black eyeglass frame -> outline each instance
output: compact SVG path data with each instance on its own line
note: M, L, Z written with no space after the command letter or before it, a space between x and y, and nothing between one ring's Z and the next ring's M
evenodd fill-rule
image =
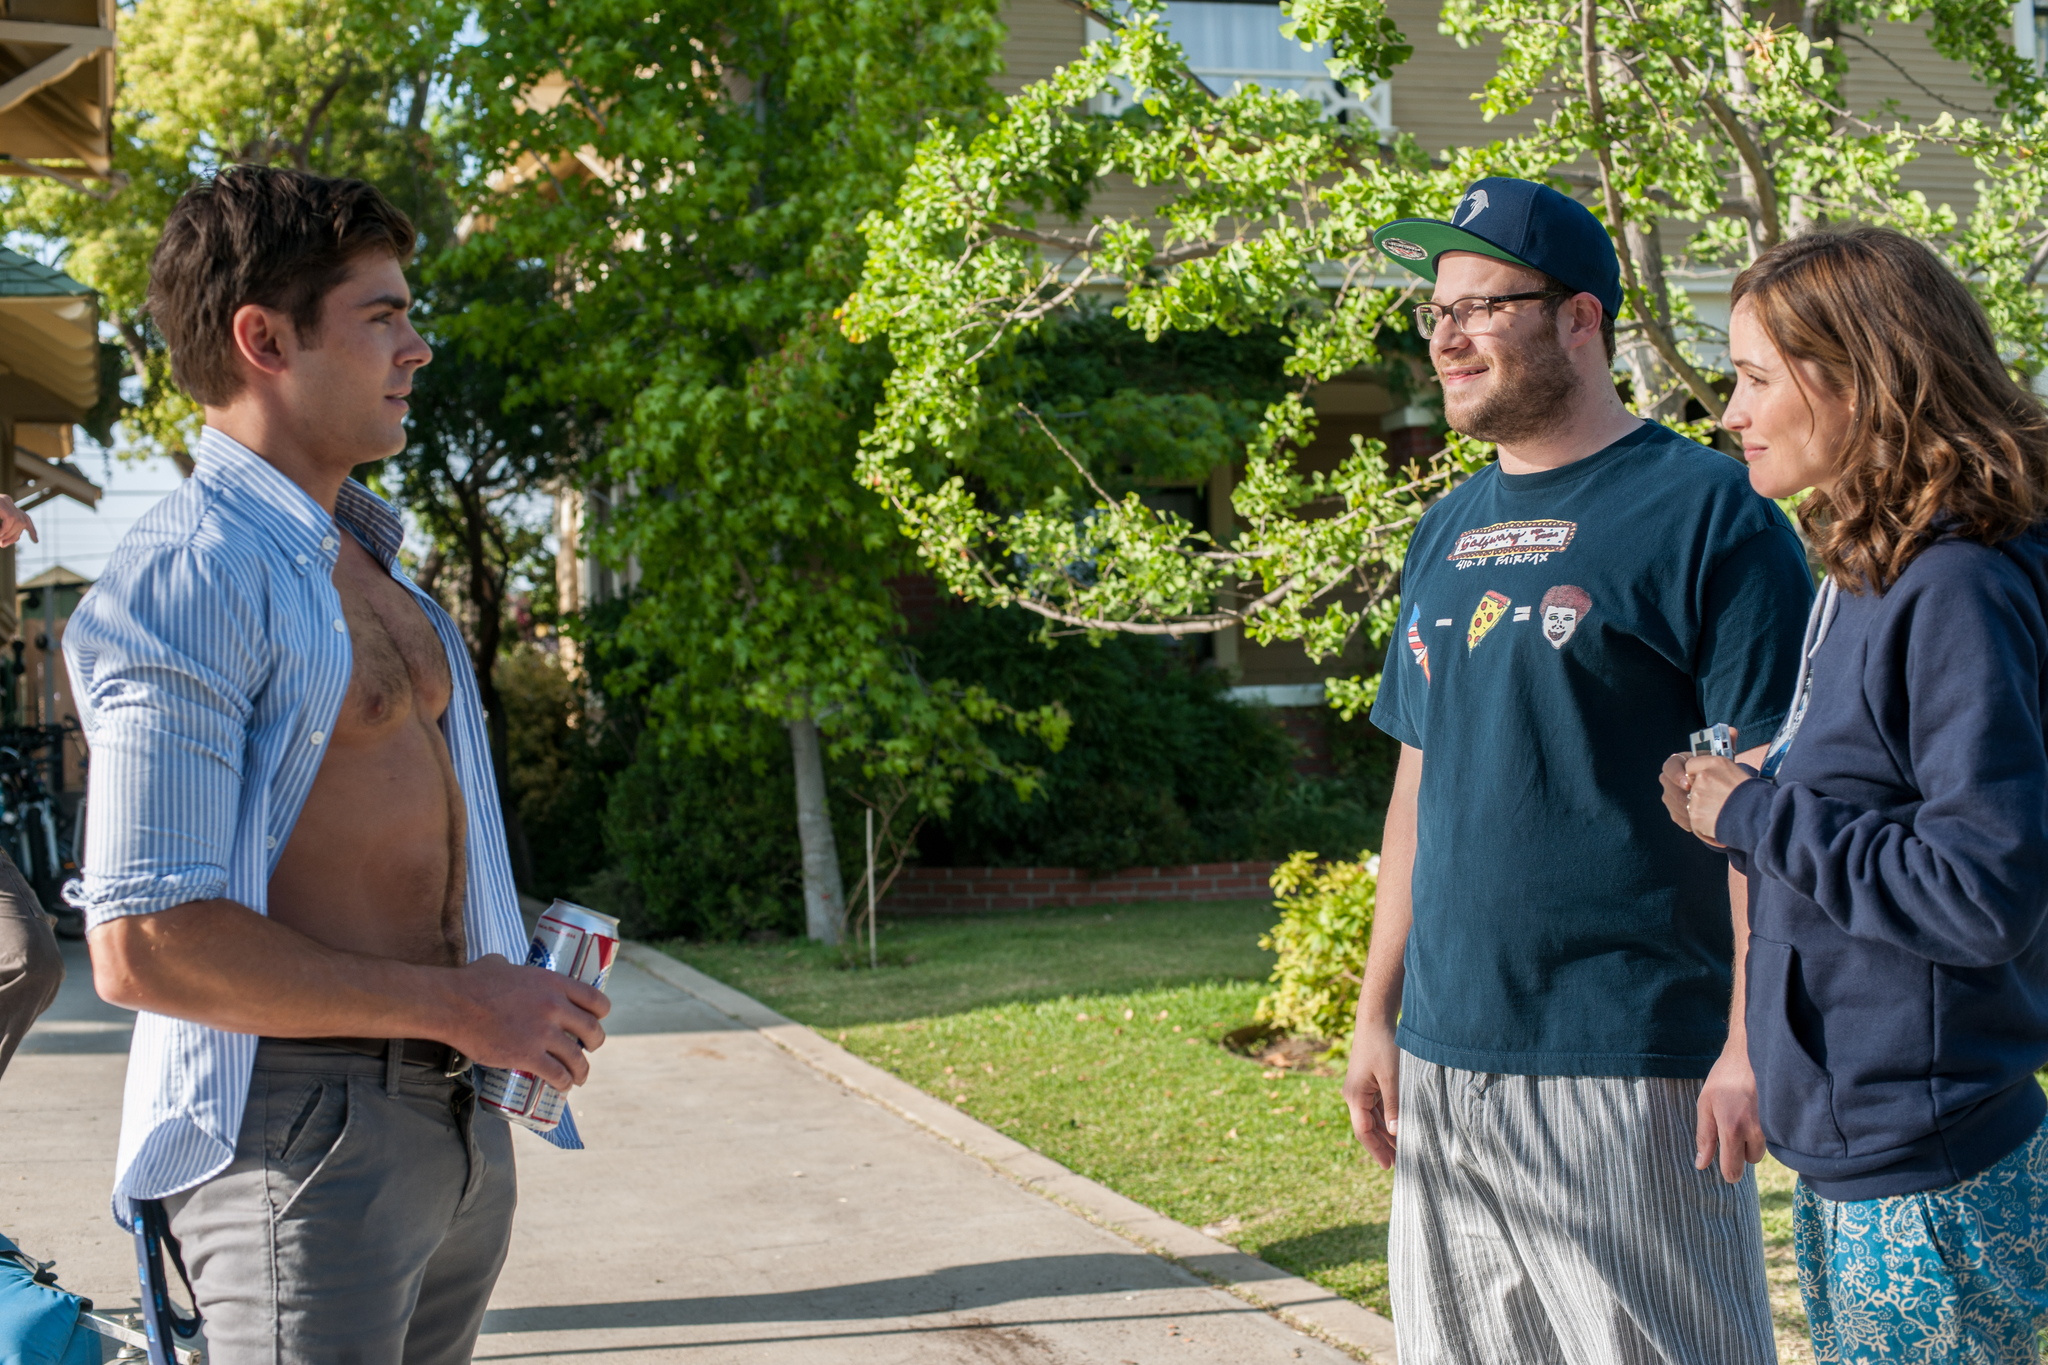
M1460 331L1468 335L1483 335L1491 331L1491 317L1494 307L1502 303L1538 300L1573 296L1570 290L1547 289L1510 294L1485 296L1465 296L1446 304L1428 302L1415 305L1414 314L1419 334L1425 341L1432 338L1444 315L1449 315ZM1466 308L1466 318L1460 318L1456 310L1466 304L1484 304L1489 321L1487 326L1476 332L1469 328L1466 320L1475 309Z

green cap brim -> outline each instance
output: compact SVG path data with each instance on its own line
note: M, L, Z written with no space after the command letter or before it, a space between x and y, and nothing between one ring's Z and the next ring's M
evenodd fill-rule
M1528 263L1488 241L1440 220L1403 219L1379 228L1373 233L1373 243L1387 258L1425 280L1434 283L1437 277L1437 260L1448 251L1469 251L1524 266Z

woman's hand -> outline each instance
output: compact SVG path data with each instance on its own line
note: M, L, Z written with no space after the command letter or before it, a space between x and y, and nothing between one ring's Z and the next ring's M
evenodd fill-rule
M1692 832L1716 848L1724 847L1714 836L1719 814L1730 792L1743 783L1755 779L1755 774L1727 758L1710 756L1692 756L1684 759L1682 780L1686 794L1685 806Z
M1680 828L1695 834L1711 847L1718 849L1726 847L1712 837L1712 822L1707 823L1707 833L1700 833L1695 825L1691 802L1694 783L1689 771L1692 755L1677 752L1666 759L1659 776L1663 802L1669 815Z
M1685 766L1690 755L1683 753L1673 753L1663 764L1659 776L1663 804L1676 825L1688 832L1692 831L1691 819L1687 806L1691 783Z
M39 543L39 538L30 516L19 508L11 497L0 495L0 548L13 546L25 532L32 542Z

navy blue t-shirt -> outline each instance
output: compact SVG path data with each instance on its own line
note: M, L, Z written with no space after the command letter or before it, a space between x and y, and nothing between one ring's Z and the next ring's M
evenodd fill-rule
M1676 826L1662 806L1657 769L1697 729L1718 721L1739 728L1738 751L1767 743L1784 717L1794 685L1812 586L1801 545L1781 511L1751 490L1741 464L1650 422L1599 453L1561 468L1520 476L1487 467L1433 506L1415 531L1403 570L1401 619L1386 659L1373 723L1424 754L1399 1046L1436 1064L1505 1074L1705 1077L1726 1040L1733 950L1725 858Z

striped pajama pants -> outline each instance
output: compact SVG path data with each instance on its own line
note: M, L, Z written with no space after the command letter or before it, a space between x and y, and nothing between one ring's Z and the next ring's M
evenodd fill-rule
M1389 1255L1391 1299L1401 1365L1776 1365L1754 1173L1735 1186L1693 1167L1698 1080L1621 1077L1544 1077L1478 1073L1436 1065L1404 1052Z

